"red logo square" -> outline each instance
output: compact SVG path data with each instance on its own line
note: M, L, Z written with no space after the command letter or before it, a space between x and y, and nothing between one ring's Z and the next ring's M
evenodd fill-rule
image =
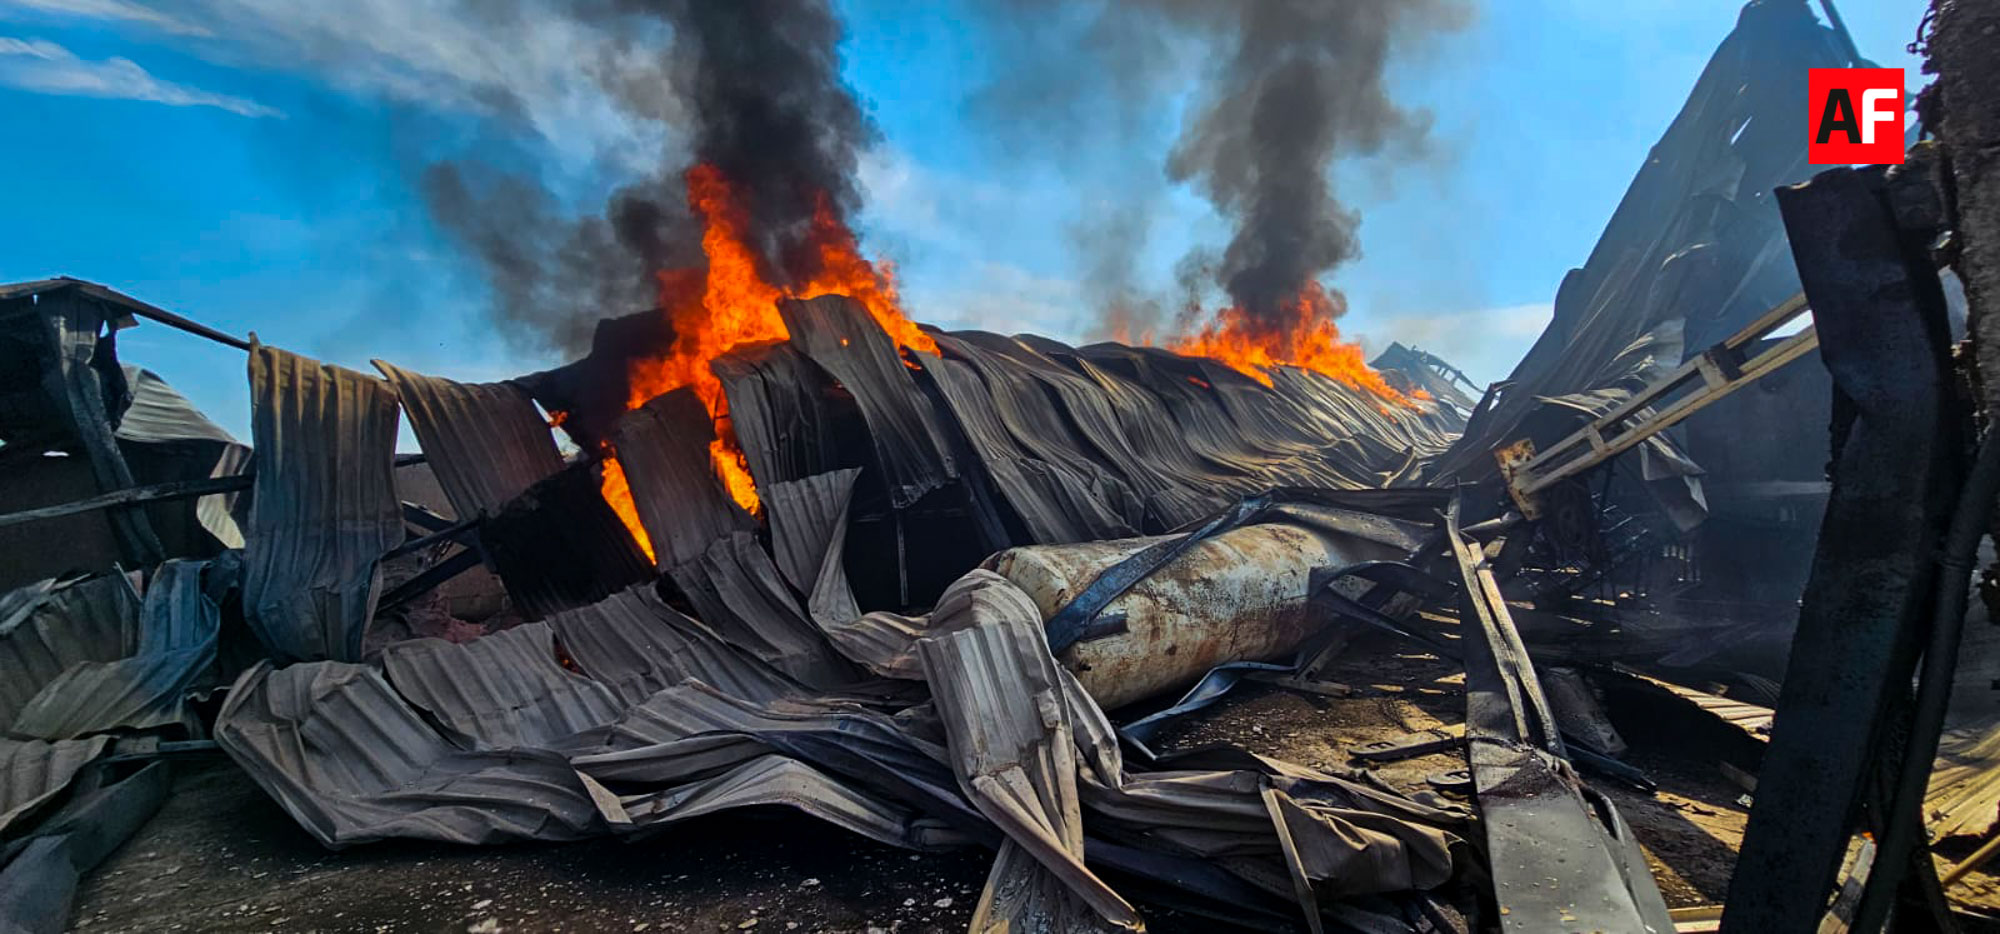
M1904 161L1905 119L1903 71L1898 68L1809 68L1809 123L1808 162L1814 165L1900 164Z

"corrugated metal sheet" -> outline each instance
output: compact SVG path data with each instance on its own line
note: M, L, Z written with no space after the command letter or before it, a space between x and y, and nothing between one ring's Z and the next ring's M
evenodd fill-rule
M693 606L698 617L728 641L810 687L827 690L858 681L858 673L827 643L782 579L776 565L750 532L739 531L714 541L697 560L672 569L669 575Z
M571 760L578 770L596 781L650 791L689 784L762 756L779 753L804 762L859 789L894 800L973 837L997 843L998 835L962 795L939 746L916 736L904 721L859 707L851 701L823 698L788 698L759 703L731 697L704 683L692 682L654 695L605 732L604 751L579 754Z
M626 705L637 705L661 690L696 678L730 695L752 701L768 701L787 696L803 696L809 691L772 667L722 639L703 624L678 613L660 600L649 585L623 591L589 606L556 613L549 620L562 647L583 672L612 689Z
M151 443L183 441L206 441L230 445L241 443L211 420L155 373L132 364L124 364L122 368L131 396L131 403L119 418L115 435L121 440Z
M758 756L709 779L664 790L618 797L600 791L597 798L605 808L607 821L616 832L659 831L674 823L735 808L758 806L785 806L885 844L916 849L929 849L962 846L967 841L928 822L911 809L828 776L803 762L780 755Z
M131 655L138 647L139 596L123 574L109 574L61 584L37 584L11 594L3 601L12 611L0 621L0 723L13 724L41 690L72 666L86 662L108 662Z
M957 476L953 458L929 399L919 390L890 338L857 301L841 295L827 295L808 300L784 300L778 304L793 346L837 379L854 397L866 422L893 506L905 508Z
M253 435L258 463L245 550L244 606L247 621L276 658L283 660L358 659L380 586L378 559L405 536L392 476L397 422L396 398L383 381L260 344L250 352Z
M846 527L848 505L860 469L850 468L805 478L760 486L759 495L767 514L774 558L785 578L798 593L811 594L821 575L823 564L829 552L839 546Z
M216 737L225 752L314 837L331 849L392 837L487 845L510 840L572 840L605 832L600 816L576 774L560 754L530 749L499 751L459 749L440 735L370 667L338 662L316 662L274 670L265 662L239 677L217 718Z
M463 645L432 638L403 641L387 647L381 657L389 680L406 699L480 748L548 747L573 734L616 721L626 708L609 688L589 678L563 670L557 662L551 627L544 623L532 623L490 634Z
M212 681L220 619L219 609L204 591L205 561L175 560L158 568L138 614L136 649L133 655L108 661L82 661L69 665L24 705L9 731L15 735L50 740L65 739L117 729L142 730L187 722L183 701L189 692Z
M597 464L581 460L536 484L480 524L478 541L518 608L531 619L593 603L657 573L620 519L603 498Z
M110 736L96 736L85 739L48 742L36 740L22 741L0 738L0 804L0 834L6 833L18 822L64 790L83 767L104 754L111 742Z
M788 342L738 348L713 360L711 369L723 386L732 427L751 473L761 488L822 473L841 466L842 449L832 408L823 395L829 391L833 380Z
M709 446L715 439L711 417L691 388L682 388L660 395L617 420L611 441L625 472L639 517L652 541L660 569L668 570L699 559L711 543L732 532L754 528L754 521L732 500L715 473Z
M1062 543L1103 538L1123 538L1137 534L1137 526L1110 505L1117 499L1096 482L1100 474L1085 474L1065 461L1053 461L1030 455L1015 439L1001 419L1002 408L970 363L921 355L927 371L937 384L951 414L957 419L972 449L992 479L997 492L1018 517L1030 542Z
M497 512L504 504L536 483L564 467L552 433L524 389L510 383L471 384L417 374L377 359L374 364L395 388L414 431L458 519Z
M1143 930L1144 923L1136 910L1084 864L1084 830L1077 784L1075 740L1060 693L1056 664L1042 641L1039 615L1023 594L1014 612L973 618L966 627L919 643L923 667L950 742L953 767L968 798L1009 837L975 911L972 930L1041 929L1052 918L1076 913L1069 902L1086 904L1114 929ZM1062 888L1047 883L1045 876L1058 880ZM1022 860L1015 847L1033 858Z

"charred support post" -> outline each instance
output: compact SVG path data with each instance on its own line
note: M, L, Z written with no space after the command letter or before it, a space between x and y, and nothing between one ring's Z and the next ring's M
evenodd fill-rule
M1921 243L1899 230L1883 172L1839 168L1777 193L1801 280L1815 315L1825 363L1836 383L1832 487L1753 808L1727 902L1723 931L1809 930L1818 926L1861 807L1876 804L1877 780L1894 767L1908 716L1908 691L1930 604L1935 554L1961 474L1960 416L1949 398L1949 334L1942 290ZM1874 871L1901 872L1899 856L1887 855Z

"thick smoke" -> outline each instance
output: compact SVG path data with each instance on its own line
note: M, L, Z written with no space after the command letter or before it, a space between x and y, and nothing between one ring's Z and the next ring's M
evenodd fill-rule
M658 127L666 141L644 181L619 189L600 215L573 217L560 210L541 179L467 159L431 166L422 180L427 203L439 223L476 255L496 299L495 321L513 343L574 353L586 348L596 319L643 309L657 301L659 270L700 265L699 230L688 209L681 173L693 163L712 164L735 189L747 216L747 234L769 281L785 285L814 275L819 253L805 248L815 211L823 207L843 219L859 205L856 172L859 154L878 134L839 74L840 25L825 1L813 0L571 0L559 6L577 29L613 37L585 67L622 117L638 125Z
M1429 33L1462 25L1469 11L1464 0L1268 0L1217 4L1203 0L1108 0L1090 27L1060 46L1068 57L1080 51L1096 68L1047 68L1024 62L1013 66L1032 75L1035 94L985 90L975 102L1013 106L1002 125L1016 131L1080 125L1077 110L1162 107L1161 74L1182 74L1193 60L1177 43L1197 45L1211 63L1165 166L1169 180L1194 184L1235 229L1215 268L1216 282L1254 328L1278 336L1295 329L1303 295L1325 274L1359 255L1359 216L1337 197L1330 174L1334 161L1345 156L1422 151L1429 115L1397 103L1385 75L1394 52ZM1013 0L1017 22L1032 24L1052 11L1050 0ZM1307 314L1338 314L1344 305L1336 292L1308 307ZM1092 250L1121 249L1127 240L1108 236L1091 241ZM1128 316L1135 303L1125 297L1107 306L1109 316ZM1086 253L1086 268L1121 268L1113 260Z

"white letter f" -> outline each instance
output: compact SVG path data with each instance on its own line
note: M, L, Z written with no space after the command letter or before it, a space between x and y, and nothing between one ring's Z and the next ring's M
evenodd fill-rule
M1876 106L1885 101L1893 102L1899 95L1899 90L1884 88L1869 88L1862 91L1860 120L1862 141L1864 145L1874 144L1875 140L1875 125L1879 122L1896 121L1900 119L1900 112L1889 107Z

